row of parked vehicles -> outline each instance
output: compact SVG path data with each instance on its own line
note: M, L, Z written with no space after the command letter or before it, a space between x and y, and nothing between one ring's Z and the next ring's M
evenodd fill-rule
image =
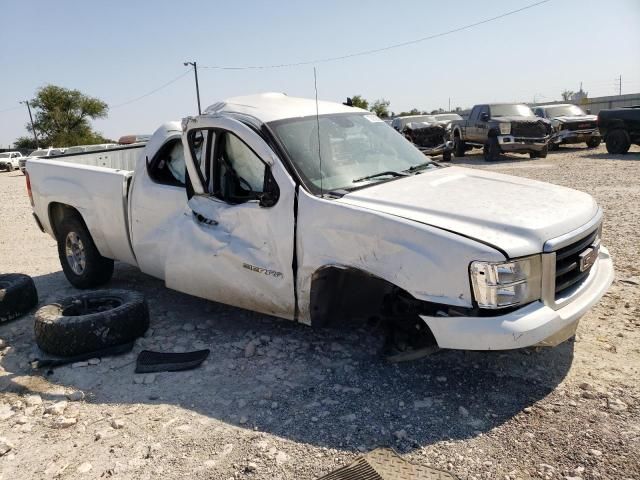
M627 108L601 111L599 116L589 114L576 105L568 104L543 105L532 108L524 104L482 104L474 106L466 120L456 114L427 115L400 117L392 120L391 125L427 155L441 155L444 161L450 160L452 153L458 158L473 148L483 148L485 160L494 160L503 152L527 153L533 158L545 158L549 150L557 150L560 145L586 143L588 148L597 148L604 137L609 152L616 154L626 153L632 143L638 143L640 109Z

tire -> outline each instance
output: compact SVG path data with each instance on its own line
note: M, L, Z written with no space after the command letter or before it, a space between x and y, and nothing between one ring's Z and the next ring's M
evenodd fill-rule
M560 144L552 142L549 142L548 147L548 151L558 151L560 148Z
M0 275L0 324L17 318L25 314L38 304L38 297L37 290L33 281L28 275L12 273Z
M499 159L500 149L499 144L497 138L493 137L489 137L483 148L484 161L494 161Z
M466 147L465 142L461 140L459 136L455 136L457 137L454 137L454 156L457 157L464 157L466 151Z
M113 275L114 261L100 255L86 226L78 215L66 215L56 227L59 259L65 275L68 281L77 288L82 289L92 288L107 283Z
M601 143L601 138L599 137L592 137L586 142L587 146L587 148L597 148Z
M442 161L445 162L450 162L452 159L452 153L451 151L447 151L442 153Z
M629 149L631 144L629 135L626 130L620 129L615 129L608 133L605 142L608 153L615 154L626 154Z
M11 172L13 171L13 167L11 163L8 163L6 169L7 172Z
M548 147L543 148L545 149L535 152L530 152L530 158L546 158L548 153Z
M50 354L62 356L73 356L97 351L109 347L125 344L143 335L149 325L149 315L147 302L141 293L124 290L97 290L99 291L86 292L62 299L59 303L43 306L35 314L34 330L36 342L41 349Z

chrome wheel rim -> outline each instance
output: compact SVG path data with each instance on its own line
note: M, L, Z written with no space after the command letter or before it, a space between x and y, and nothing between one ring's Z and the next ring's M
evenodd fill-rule
M86 258L84 245L78 234L74 232L69 232L66 238L65 245L65 251L68 265L76 275L82 275L85 269L86 263Z

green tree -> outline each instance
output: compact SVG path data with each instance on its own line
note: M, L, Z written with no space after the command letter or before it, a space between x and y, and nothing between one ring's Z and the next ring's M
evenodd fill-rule
M379 117L384 118L389 117L389 111L390 101L383 98L375 101L371 107L371 111Z
M365 99L360 95L355 95L351 97L352 105L354 107L363 108L361 109L369 110L369 104L367 100Z
M574 94L576 92L574 92L570 90L564 90L561 94L562 97L564 101L569 101Z
M72 90L53 85L48 85L37 90L35 98L30 101L34 117L34 124L41 146L50 146L63 147L86 144L104 143L106 139L92 129L89 120L93 120L106 117L108 112L108 105L100 99L86 95L77 90ZM16 146L31 144L34 140L27 137L20 137L15 142ZM33 131L30 123L25 126L29 132Z

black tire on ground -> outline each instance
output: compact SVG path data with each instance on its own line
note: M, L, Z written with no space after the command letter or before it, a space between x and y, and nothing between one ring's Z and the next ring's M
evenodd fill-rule
M459 136L455 136L457 137L454 137L454 153L455 157L464 157L466 151L466 147L465 142L461 140Z
M138 292L116 289L87 292L62 299L59 303L43 306L36 312L34 329L36 342L41 349L50 354L62 356L72 356L96 351L109 347L125 344L143 335L149 325L148 305L143 295Z
M452 152L450 151L445 151L447 152L443 152L442 159L443 162L450 162L452 159Z
M500 151L499 143L496 137L489 137L483 148L484 161L494 161L499 159Z
M548 147L545 147L545 148L539 151L530 153L530 158L542 158L546 158L548 153ZM533 155L535 152L535 157Z
M13 171L13 167L11 163L8 163L6 169L7 172L11 172Z
M17 318L26 313L38 304L38 296L36 288L32 278L27 275L12 273L10 274L0 274L0 323L6 322Z
M626 154L629 149L631 144L629 135L627 131L622 129L617 129L610 131L607 135L606 142L606 146L608 153L615 154Z
M555 151L559 150L560 146L560 144L552 142L549 142L548 146L548 150L551 151Z
M586 143L587 144L587 148L597 148L601 143L601 138L599 137L590 137Z
M86 226L79 216L71 214L65 216L56 226L59 259L67 280L76 288L85 289L103 285L109 281L113 273L114 260L101 256Z

